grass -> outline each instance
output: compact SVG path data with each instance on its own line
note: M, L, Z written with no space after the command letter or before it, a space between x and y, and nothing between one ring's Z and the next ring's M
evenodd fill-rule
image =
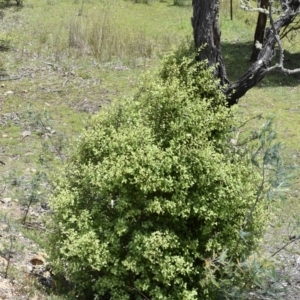
M63 163L55 147L60 147L64 157L68 156L69 147L87 124L91 114L95 113L115 99L132 94L141 76L146 70L154 68L162 56L192 34L190 22L192 11L189 5L181 7L173 5L174 1L150 1L148 5L131 1L114 0L60 0L25 0L22 9L12 5L4 9L1 14L0 51L0 68L19 80L0 81L0 160L6 164L1 166L0 191L3 185L7 187L2 197L20 198L33 175L31 170L57 170ZM300 161L299 111L300 107L298 93L300 76L296 75L288 77L274 73L269 75L256 87L250 90L240 101L238 111L245 119L261 113L265 116L271 114L276 115L278 138L283 144L285 161L297 167ZM236 80L250 65L249 60L251 52L256 14L240 11L235 4L234 8L233 21L230 20L228 1L223 1L221 14L222 44L224 57L230 81ZM277 249L291 235L297 233L300 209L298 192L300 185L299 178L296 178L285 203L279 203L273 208L277 219L268 238L271 250ZM299 46L293 41L285 43L287 65L291 67L297 66L299 59ZM18 223L23 212L16 209L10 218ZM39 299L64 299L59 296L48 296L44 293ZM51 135L47 132L47 127L56 132ZM23 131L31 131L24 139ZM296 248L290 247L288 251L295 252ZM23 234L33 238L29 232ZM27 250L19 248L20 253Z
M300 124L298 115L300 106L298 94L300 75L286 76L274 72L266 76L262 82L252 89L240 100L238 107L239 113L245 118L250 118L258 114L265 116L269 114L275 115L276 129L278 136L278 140L282 143L283 151L283 158L285 162L294 168L293 172L295 177L291 187L286 195L288 197L282 202L278 202L272 206L271 212L274 216L263 242L264 255L270 255L278 250L284 245L289 243L292 237L299 237L299 215L300 211L299 198L299 169L300 159L299 152L300 138L298 133ZM224 56L230 80L236 80L250 65L249 61L252 45L252 37L254 33L254 28L248 24L254 24L253 16L240 11L236 11L233 21L230 21L228 14L223 15L223 44ZM292 41L284 40L285 56L285 63L287 67L292 68L299 67L299 47L294 46L297 40L297 35ZM293 271L292 266L287 266L286 263L292 255L299 255L297 244L293 243L280 252L279 258L275 255L275 261L284 266L285 271L281 273L281 276L288 278ZM284 299L290 299L294 296L289 295ZM233 30L237 28L240 30Z

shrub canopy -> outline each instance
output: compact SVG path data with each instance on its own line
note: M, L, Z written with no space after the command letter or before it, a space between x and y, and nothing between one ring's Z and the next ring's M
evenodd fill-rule
M196 63L187 58L180 61L172 54L165 61L157 74L145 77L134 97L118 101L102 111L92 119L90 128L83 133L66 168L59 178L51 206L53 211L50 250L53 262L76 286L83 294L90 291L101 299L123 300L128 299L186 299L211 299L207 288L199 283L204 277L205 259L226 249L229 256L237 258L252 251L262 230L264 214L261 206L257 208L245 230L251 234L246 241L240 239L240 231L249 212L255 204L257 187L260 178L247 155L239 155L230 141L230 133L236 122L232 110L226 107L226 100L213 77L211 70L207 68L205 62Z

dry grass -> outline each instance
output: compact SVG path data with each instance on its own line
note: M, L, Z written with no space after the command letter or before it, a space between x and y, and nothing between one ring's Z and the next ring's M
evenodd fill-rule
M142 58L144 59L153 57L154 49L157 41L149 39L145 34L145 32L136 30L134 32L120 28L116 25L109 15L109 12L105 12L99 19L95 17L91 19L81 18L76 18L70 21L68 41L70 49L76 49L76 54L84 56L89 54L102 61L116 61L133 62L137 59Z

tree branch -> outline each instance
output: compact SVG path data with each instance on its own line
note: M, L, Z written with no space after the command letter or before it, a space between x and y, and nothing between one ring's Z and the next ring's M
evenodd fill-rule
M279 70L286 74L294 74L300 72L300 68L290 70L283 67L284 57L283 48L279 36L280 30L293 22L295 15L299 14L300 2L299 0L293 0L284 3L286 9L283 12L276 21L273 21L272 16L272 7L273 1L269 1L270 4L269 9L269 15L271 22L270 26L266 30L265 39L258 57L257 61L253 63L251 67L235 82L225 87L224 92L227 98L228 105L231 106L238 103L238 100L250 89L262 80L267 73L274 70ZM278 43L280 54L279 63L271 67L270 66L272 58L275 56L275 47Z

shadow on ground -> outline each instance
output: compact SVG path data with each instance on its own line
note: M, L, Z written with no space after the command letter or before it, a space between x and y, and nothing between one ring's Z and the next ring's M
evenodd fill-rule
M23 4L23 0L0 0L0 9L2 9L14 6L21 7Z
M239 78L251 65L251 62L249 61L252 49L252 42L230 43L226 42L222 44L222 50L227 71L229 79L232 82ZM264 78L262 82L264 86L270 86L268 87L277 86L298 86L300 83L300 74L289 75L285 75L279 72L271 72ZM290 53L285 51L285 58L284 67L291 69L300 68L300 53ZM277 56L273 58L272 63L275 64L278 60L278 49L277 52Z
M10 50L10 42L8 40L0 39L0 52L4 52Z

